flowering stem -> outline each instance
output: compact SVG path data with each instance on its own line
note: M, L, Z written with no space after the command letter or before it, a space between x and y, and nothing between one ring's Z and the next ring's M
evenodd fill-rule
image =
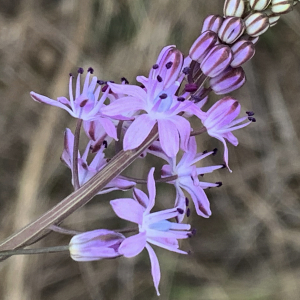
M133 161L158 138L158 126L156 124L149 135L141 145L135 149L126 151L122 150L115 156L110 161L103 169L78 189L61 201L54 207L41 216L36 220L32 222L0 243L0 250L15 249L34 243L49 233L49 225L58 224L75 211L87 203L114 178L127 168ZM0 256L0 261L7 258L7 256Z
M80 188L78 170L78 159L79 143L81 126L83 121L82 119L78 119L77 122L74 136L73 155L73 172L74 188L76 190Z
M164 183L176 180L177 178L178 180L178 175L173 175L171 176L165 177L163 178L155 179L155 182L158 183ZM139 184L147 184L148 181L145 179L139 179L131 177L126 176L122 176L128 180L133 181Z
M50 253L62 252L67 251L69 250L69 246L67 245L63 246L59 246L43 248L35 249L20 249L14 250L0 251L0 256L4 256L21 255L35 254Z
M190 135L190 136L194 136L199 135L207 131L206 127L202 127L202 128L196 131L192 131Z
M49 228L50 229L55 232L68 235L75 235L83 233L78 231L72 230L71 230L64 228L61 227L56 225L50 225Z

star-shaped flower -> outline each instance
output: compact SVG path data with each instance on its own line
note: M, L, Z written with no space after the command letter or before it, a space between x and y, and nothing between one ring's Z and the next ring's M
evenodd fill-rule
M181 209L173 208L151 213L151 211L155 203L156 191L154 177L153 179L154 167L149 171L147 187L148 187L149 197L139 189L134 189L133 196L134 199L127 198L123 199L117 199L110 202L115 213L121 218L138 224L139 230L138 234L127 238L122 242L118 250L118 252L126 257L132 257L138 255L145 247L149 253L151 264L151 269L154 283L158 296L159 294L158 287L160 279L160 269L158 260L156 255L149 243L150 243L168 250L184 254L188 253L179 249L178 239L184 239L191 236L190 228L190 224L181 224L168 221L168 219L175 218L181 213Z

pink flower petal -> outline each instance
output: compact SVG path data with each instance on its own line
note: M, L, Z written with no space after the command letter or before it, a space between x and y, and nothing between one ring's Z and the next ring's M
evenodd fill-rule
M147 137L151 131L156 122L156 120L150 118L148 114L144 114L136 117L136 118L126 131L124 138L123 146L125 151L128 150L133 149L139 146Z
M115 126L112 121L108 118L99 118L99 121L103 127L108 136L112 137L113 139L118 140L117 135L116 127Z
M118 250L118 252L126 257L133 257L137 255L143 250L146 245L146 232L143 232L138 234L127 238L123 241Z
M120 94L124 94L140 99L145 99L146 97L146 92L140 87L133 85L125 84L127 85L121 84L117 84L108 82L108 84L111 89L114 93Z
M161 276L159 262L157 257L154 251L151 246L147 243L146 244L146 248L149 254L151 265L151 272L153 279L154 284L158 297L160 294L158 288L160 281Z
M148 174L147 183L147 187L149 195L149 202L147 207L145 213L149 213L153 207L155 203L156 192L156 188L154 178L154 172L155 168L151 168Z
M176 127L179 133L181 142L181 149L183 149L185 151L189 150L188 149L188 143L191 131L191 127L189 121L188 122L185 118L175 115L177 116L173 116L172 119L170 119L174 124Z
M148 205L149 201L148 196L142 191L140 189L134 188L133 191L133 196L136 201L142 206L146 209Z
M179 136L177 128L174 126L173 122L169 120L159 119L158 122L158 128L160 141L162 148L168 157L175 157L177 154L179 150Z
M121 198L123 199L118 199L110 201L110 203L115 213L121 218L141 225L143 220L143 216L144 208L138 203L134 200L129 198Z

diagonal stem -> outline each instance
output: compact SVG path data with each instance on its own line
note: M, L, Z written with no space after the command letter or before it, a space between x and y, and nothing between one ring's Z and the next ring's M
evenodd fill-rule
M29 224L0 243L0 250L10 250L20 248L33 243L42 238L50 232L49 225L58 224L75 211L90 201L97 193L100 190L114 178L127 168L134 160L158 138L158 128L156 124L147 138L140 146L135 149L126 151L121 151L98 173L77 190L58 203L58 204L36 220ZM7 257L0 257L0 261L6 259Z

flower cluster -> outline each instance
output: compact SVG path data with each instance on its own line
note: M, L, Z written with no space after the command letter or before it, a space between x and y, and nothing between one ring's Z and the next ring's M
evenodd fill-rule
M255 44L261 34L276 23L282 13L289 11L294 6L288 1L273 0L261 1L226 0L224 6L224 17L213 15L207 17L204 21L200 35L192 45L186 58L174 45L164 47L160 53L155 64L150 69L148 77L137 76L137 84L131 84L124 78L118 83L100 80L93 74L93 69L89 67L82 89L80 84L84 71L79 67L74 94L73 89L73 75L70 75L69 90L69 99L60 96L55 100L33 92L31 96L36 101L62 108L81 123L89 141L81 157L78 147L79 141L79 129L73 134L70 129L66 129L62 160L72 170L72 182L75 189L85 184L109 163L111 157L107 157L106 148L116 146L116 154L121 148L125 151L139 147L156 127L158 132L158 138L144 152L142 156L149 154L168 162L161 169L161 177L154 180L154 168L150 169L147 180L148 196L141 190L134 186L143 180L118 175L101 190L97 194L107 193L115 189L124 190L133 188L133 198L121 198L110 201L111 206L116 215L120 218L136 224L135 228L128 231L136 234L125 236L116 230L100 229L76 235L72 238L69 248L72 259L79 261L85 261L119 257L132 257L138 255L145 247L149 254L154 285L159 296L160 269L157 257L151 245L157 246L177 253L188 254L179 248L179 240L194 236L195 232L187 220L191 213L189 202L190 197L198 215L207 219L211 214L210 204L205 192L205 188L220 187L223 183L199 181L199 177L225 167L230 171L227 141L235 146L239 144L232 131L242 128L256 121L253 112L248 111L240 118L241 103L230 96L225 96L211 105L208 109L203 109L208 103L208 96L211 92L217 95L224 95L242 86L246 80L242 65L252 58L255 52ZM195 135L204 133L222 142L224 147L223 162L213 165L199 166L206 157L216 155L217 149L198 152ZM159 200L156 196L156 185L158 181L172 185L176 193L172 207L159 211L151 212ZM203 124L199 128L192 128L189 120L192 116Z

